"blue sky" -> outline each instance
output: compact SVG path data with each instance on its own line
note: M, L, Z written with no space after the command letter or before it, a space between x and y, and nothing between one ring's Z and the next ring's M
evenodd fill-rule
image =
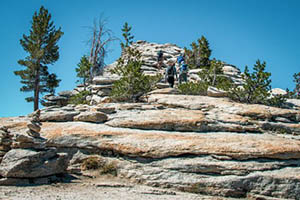
M296 0L170 0L150 0L146 1L136 0L31 0L0 0L0 22L1 26L0 35L1 40L0 51L0 72L1 76L0 83L0 117L25 115L33 111L33 103L27 103L24 98L29 95L18 90L21 86L19 77L14 75L13 71L22 69L16 62L27 55L19 44L23 34L29 35L30 24L33 13L39 9L41 5L48 9L57 28L61 27L64 34L59 42L60 50L60 58L54 65L49 67L51 72L55 72L62 81L57 91L74 89L76 80L75 68L82 55L88 53L88 47L86 43L89 37L89 30L85 27L93 25L93 20L103 13L109 20L108 28L112 29L116 36L121 38L121 28L126 21L133 27L132 32L135 36L135 40L145 40L160 43L174 43L181 47L187 47L203 35L208 39L212 52L212 56L238 67L243 71L246 64L251 68L257 59L267 62L267 71L272 73L272 87L286 88L293 89L294 85L292 75L300 70L299 60L300 56L299 46L300 42L300 1ZM112 51L106 59L106 63L111 63L120 56L119 42L115 42L111 47Z

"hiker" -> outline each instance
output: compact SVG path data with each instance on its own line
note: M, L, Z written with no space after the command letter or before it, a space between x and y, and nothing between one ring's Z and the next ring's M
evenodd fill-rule
M186 65L184 61L180 63L182 64L181 65L179 69L179 84L183 83L182 82L182 81L187 82L187 78L188 68L187 63Z
M163 54L162 50L159 50L157 54L157 65L158 69L161 69L162 68L164 57L163 59Z
M167 67L165 75L165 79L169 84L170 87L173 88L175 80L175 76L177 80L177 74L175 66L175 62L171 61L168 62L168 67Z
M184 55L182 52L177 58L177 62L179 66L183 63L182 62L186 61L185 60L184 57Z

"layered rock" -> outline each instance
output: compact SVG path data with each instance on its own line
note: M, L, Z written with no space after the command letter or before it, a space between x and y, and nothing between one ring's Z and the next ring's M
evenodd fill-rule
M57 153L56 148L46 149L42 151L31 149L13 149L6 153L0 165L0 175L7 178L33 178L44 177L59 174L65 173L68 160L66 154L61 154Z
M29 135L34 137L38 137L40 136L39 132L41 131L40 114L40 110L39 110L35 111L35 112L31 114L32 120L31 118L30 123L27 124L28 129L27 134L29 134Z
M298 175L300 171L300 110L295 103L293 109L284 109L260 105L250 105L233 102L226 98L217 97L178 95L172 88L155 90L150 94L147 103L103 103L96 106L80 105L76 106L72 105L60 108L47 108L41 111L41 117L48 112L56 112L60 110L66 113L79 113L67 122L42 122L41 136L49 139L41 144L38 139L25 135L14 136L10 148L40 147L32 151L33 155L38 155L45 149L57 148L59 153L68 153L67 158L71 161L68 167L69 172L77 172L81 170L80 163L86 158L92 156L99 156L116 163L117 172L118 176L151 186L172 188L184 191L220 196L242 198L273 198L298 199L300 191L300 179ZM13 119L0 119L0 123L10 128L11 132L26 130L27 118ZM95 116L99 112L106 120L97 121ZM84 116L85 120L75 121L79 116Z
M0 164L2 160L4 155L11 149L11 143L12 143L11 139L12 135L10 135L7 127L3 126L1 126L0 129Z
M15 185L48 183L52 181L57 181L56 175L65 173L67 168L68 162L67 154L58 152L56 148L50 148L46 147L46 139L38 136L37 135L41 128L34 127L28 118L23 118L17 122L11 121L6 123L7 127L1 127L0 134L1 143L0 144L1 149L0 153L0 185ZM32 114L34 123L37 123L37 112ZM30 128L30 134L26 134L26 127ZM34 138L32 135L33 131L35 133Z
M143 62L142 70L145 75L153 76L159 74L163 75L167 66L166 62L171 61L176 62L177 57L185 51L174 44L161 44L151 43L144 41L138 41L131 46L141 52L141 59ZM93 94L87 98L94 105L104 102L109 95L111 91L112 85L116 80L120 79L120 77L116 75L111 73L111 70L116 67L117 63L115 62L104 69L103 75L94 78L92 83L87 87L89 91ZM239 85L243 84L243 79L242 81L240 70L236 67L232 65L225 64L223 68L224 75L232 80L235 84ZM188 77L190 81L200 81L198 74L202 69L194 69L189 71ZM162 69L158 69L157 60L157 55L158 51L162 51L164 56L163 64ZM214 90L209 92L213 96L217 95L221 96L225 96L224 91L220 91L216 92ZM157 88L161 89L164 88L168 88L169 85L161 82L157 84ZM123 55L124 60L127 55Z

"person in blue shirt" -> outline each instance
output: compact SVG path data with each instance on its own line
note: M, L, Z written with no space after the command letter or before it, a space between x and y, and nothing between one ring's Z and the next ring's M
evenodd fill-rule
M188 66L184 61L182 61L179 69L179 84L183 83L182 82L182 81L187 82Z

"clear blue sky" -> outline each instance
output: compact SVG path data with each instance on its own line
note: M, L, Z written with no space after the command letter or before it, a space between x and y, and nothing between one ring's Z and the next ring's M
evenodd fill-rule
M292 74L300 71L300 53L299 49L300 41L300 0L294 0L166 0L150 0L146 1L138 0L24 0L0 0L0 22L1 26L0 35L1 40L0 49L0 90L1 94L0 103L0 117L25 115L33 111L33 103L28 103L23 99L28 95L19 91L21 86L19 77L14 75L13 71L22 69L16 62L27 55L18 42L24 34L28 35L33 12L39 9L41 5L48 9L56 26L61 27L64 34L59 43L60 49L60 58L54 65L50 67L50 71L56 73L62 81L57 91L74 89L76 82L75 68L82 55L88 53L88 47L85 42L89 39L89 32L86 26L92 26L94 18L99 17L102 12L109 20L108 28L112 29L116 36L121 38L121 27L126 21L133 27L132 32L137 40L145 40L160 43L174 43L181 47L186 47L203 35L207 38L213 51L211 56L239 67L243 71L246 64L251 68L257 59L267 61L267 71L272 73L272 87L288 88L294 89ZM109 64L120 56L119 42L111 44L112 51L105 61Z

